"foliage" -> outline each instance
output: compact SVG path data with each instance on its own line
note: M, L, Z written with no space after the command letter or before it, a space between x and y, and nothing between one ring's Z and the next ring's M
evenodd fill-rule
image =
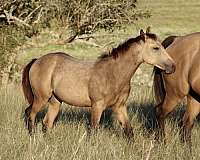
M3 53L9 53L13 51L13 49L14 49L25 41L24 35L21 31L17 29L12 27L13 26L6 26L8 27L4 27L0 28L0 38L1 36L0 44L1 48L0 53L0 61L2 62L1 65L6 59L6 55Z
M7 26L5 27L0 28L0 39L1 37L0 44L1 47L0 52L0 85L3 84L7 84L8 81L11 75L11 70L13 70L15 66L16 68L15 61L17 54L15 48L20 45L25 41L25 37L23 32L20 30L11 26Z
M78 34L92 33L94 31L100 28L103 28L107 30L113 30L114 27L121 27L126 24L129 24L135 22L138 18L147 17L149 16L148 12L142 12L137 10L136 7L136 1L134 0L122 0L124 1L118 0L74 0L76 1L65 0L65 6L63 11L65 12L61 15L63 15L67 14L67 24L68 22L70 28L72 28L75 33Z
M4 75L8 75L12 67L12 63L14 63L13 49L20 44L24 42L25 37L31 37L38 34L42 28L50 27L56 23L57 26L66 28L72 31L72 37L66 40L66 42L71 42L78 35L92 33L98 29L103 28L106 30L112 30L116 27L122 27L123 25L135 22L139 18L144 17L148 17L149 13L145 11L143 12L136 9L136 0L70 0L26 0L8 0L6 1L0 1L0 36L2 49L0 53L1 69L0 78L0 82ZM5 71L8 74L4 74Z
M14 24L18 26L23 26L30 29L34 29L36 26L40 25L44 27L49 26L52 19L56 19L60 24L69 28L76 34L81 35L79 34L91 33L100 28L103 28L107 30L113 30L113 27L121 27L127 24L134 23L138 18L149 17L150 15L148 11L142 11L137 9L136 6L137 3L136 0L81 0L56 0L52 1L42 0L33 1L25 0L10 0L3 2L0 8L1 22L8 24Z

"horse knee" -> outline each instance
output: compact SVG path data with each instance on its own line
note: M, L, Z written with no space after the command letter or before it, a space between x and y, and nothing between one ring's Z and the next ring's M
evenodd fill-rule
M174 107L173 105L172 107L170 106L158 105L156 108L156 114L157 118L162 119L166 118L167 115L173 111Z
M159 107L156 107L156 117L159 119L163 119L171 112L169 110L165 109L161 106L157 106Z
M102 101L95 102L92 106L91 111L91 127L93 128L97 127L96 126L99 122L103 111L105 110L106 106L104 102L104 100L100 100Z
M118 120L123 129L125 134L128 139L132 138L133 136L133 130L131 124L130 124L127 112L126 106L122 106L124 107L120 107L114 110L113 110L116 114Z
M167 94L163 102L164 103L159 104L156 108L156 112L157 116L159 116L161 118L165 118L168 114L172 112L176 105L180 102L183 97L182 96L172 95L170 96Z

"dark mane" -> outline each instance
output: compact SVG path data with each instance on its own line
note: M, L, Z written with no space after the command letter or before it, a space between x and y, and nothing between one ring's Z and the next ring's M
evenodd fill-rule
M141 40L145 41L145 40L144 36L140 36L142 35L138 36L135 38L131 38L126 41L123 43L122 43L116 47L112 49L112 50L107 53L105 53L99 56L99 59L104 59L109 57L113 57L115 59L121 54L125 53L125 51L127 51L132 44L133 43L137 43ZM146 35L147 37L152 39L157 40L157 36L156 35L151 33L147 33Z

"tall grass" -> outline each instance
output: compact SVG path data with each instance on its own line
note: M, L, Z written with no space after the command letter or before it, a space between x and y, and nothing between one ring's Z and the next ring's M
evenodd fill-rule
M154 135L149 132L145 125L148 115L151 114L152 100L148 98L151 97L151 92L144 88L140 90L138 87L138 92L133 96L131 95L128 100L129 112L134 133L134 140L131 140L129 144L127 140L123 135L122 131L114 116L107 111L103 114L99 130L95 136L88 137L86 133L86 127L90 115L88 109L77 108L66 105L63 105L55 127L45 135L41 132L41 123L38 121L37 132L31 137L29 136L23 124L23 114L26 104L22 96L20 87L16 86L10 86L5 89L0 90L0 152L0 159L13 159L17 160L34 159L42 159L40 160L49 159L56 160L65 159L81 159L85 160L104 159L125 159L134 159L138 160L145 159L200 159L199 155L200 147L198 146L200 142L200 137L198 133L200 130L199 126L195 126L193 132L193 154L191 157L186 146L180 142L179 137L177 124L175 120L177 119L175 115L167 120L166 129L166 136L167 140L166 144L157 144L154 140ZM144 95L142 99L141 94Z

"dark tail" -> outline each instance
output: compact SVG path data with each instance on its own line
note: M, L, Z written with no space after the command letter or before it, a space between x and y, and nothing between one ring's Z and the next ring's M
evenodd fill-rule
M32 65L37 59L32 59L31 62L28 63L25 67L23 71L22 80L22 85L25 98L28 102L30 104L34 103L33 102L33 98L34 98L30 83L29 76L29 72Z
M165 97L166 92L164 87L164 83L162 77L162 73L161 75L162 70L157 67L154 67L153 71L154 77L153 81L153 85L155 96L156 103L158 104L162 103ZM178 37L176 36L170 36L166 38L162 43L163 47L166 48L174 42L174 40Z

